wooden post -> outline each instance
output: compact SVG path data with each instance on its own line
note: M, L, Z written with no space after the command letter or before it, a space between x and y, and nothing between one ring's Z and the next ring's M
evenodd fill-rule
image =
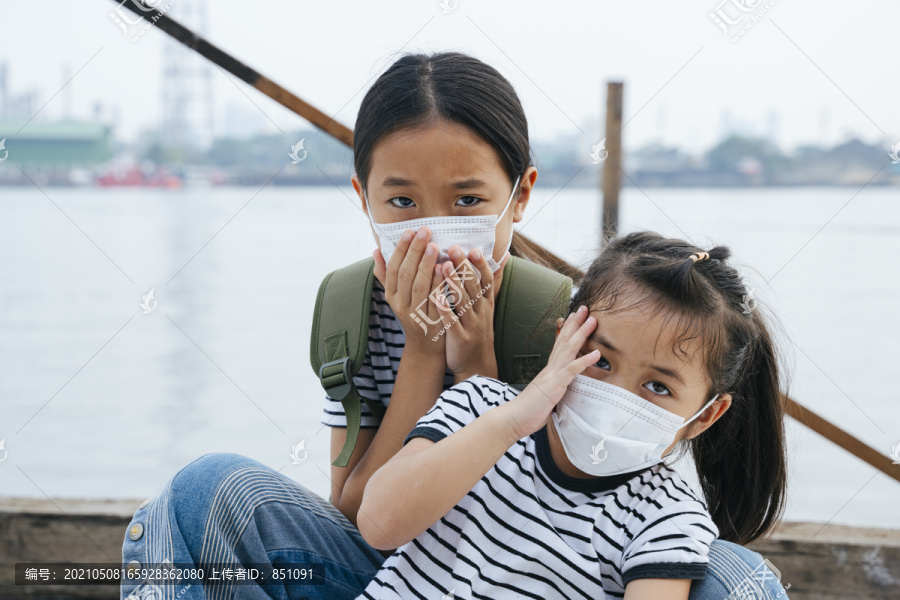
M623 88L624 84L620 82L608 82L607 87L606 119L605 128L605 149L608 154L603 164L602 177L602 187L603 201L601 231L601 248L606 245L606 240L617 235L618 227L618 216L619 192L621 187L622 151L621 136L622 122Z

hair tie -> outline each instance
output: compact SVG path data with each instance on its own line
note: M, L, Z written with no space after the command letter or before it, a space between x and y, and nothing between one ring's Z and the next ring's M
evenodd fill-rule
M688 257L692 259L693 262L695 262L710 258L709 257L709 252L701 252L692 254Z

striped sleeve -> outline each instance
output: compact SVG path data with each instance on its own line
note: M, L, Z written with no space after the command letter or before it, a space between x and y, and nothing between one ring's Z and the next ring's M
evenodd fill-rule
M368 398L382 404L374 376L369 352L367 352L362 366L357 374L353 378L355 386L360 396L361 412L361 427L378 427L380 423L368 407L362 397ZM347 427L346 413L341 402L332 398L326 394L321 423L333 427Z
M707 570L709 547L718 535L718 529L701 503L695 499L683 499L676 502L668 503L646 518L644 527L624 549L622 571L624 585L637 578L704 579Z
M437 442L472 422L486 410L498 404L498 398L503 396L502 388L506 385L495 380L476 375L445 390L430 410L421 417L403 442L404 446L411 438L424 437Z

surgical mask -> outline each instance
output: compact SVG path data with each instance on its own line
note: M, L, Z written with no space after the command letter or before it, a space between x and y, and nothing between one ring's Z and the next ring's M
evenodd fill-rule
M364 190L364 196L366 203L368 216L373 229L377 234L382 255L387 263L406 229L416 231L423 226L429 227L432 233L431 241L437 244L440 250L437 261L438 265L451 259L446 251L453 245L458 245L465 256L473 249L479 248L494 273L499 269L499 263L493 259L496 229L510 205L518 187L519 177L517 177L508 201L499 216L489 215L442 216L421 218L392 223L375 223L372 218L370 205ZM501 261L508 251L510 243L507 243Z
M718 393L688 420L655 405L647 400L620 387L582 375L576 375L551 416L568 459L580 470L594 476L614 475L638 470L662 462L662 453L673 442L678 431L695 419L717 399Z

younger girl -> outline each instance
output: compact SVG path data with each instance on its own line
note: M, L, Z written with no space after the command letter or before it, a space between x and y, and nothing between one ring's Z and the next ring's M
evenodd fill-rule
M397 548L359 598L565 598L688 599L692 580L705 577L711 545L717 537L743 544L759 537L777 522L784 503L786 469L778 368L771 336L758 308L746 315L740 305L747 293L736 270L724 262L730 251L721 245L705 252L687 243L637 231L611 242L585 274L545 369L521 392L495 379L476 375L444 392L406 438L402 449L372 476L364 493L358 524L363 537L376 549ZM663 459L680 443L692 451L703 495L693 491ZM758 577L749 585L770 590L781 586Z

